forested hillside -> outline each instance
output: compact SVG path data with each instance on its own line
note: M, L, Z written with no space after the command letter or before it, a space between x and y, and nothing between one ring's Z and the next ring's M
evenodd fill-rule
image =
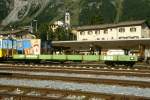
M64 20L64 14L67 9L70 12L71 16L71 25L89 25L93 24L110 23L116 23L120 21L133 20L138 20L145 19L149 21L150 21L150 0L1 0L0 3L0 21L2 25L7 25L15 23L15 24L20 25L28 25L33 19L37 19L38 21L39 26L44 23L51 23L57 20Z
M139 20L143 19L150 20L150 0L82 0L81 7L82 5L82 9L80 15L80 21L79 19L80 24L84 25L85 24L91 24L108 23L116 23L120 21L135 20ZM94 1L96 2L93 2Z

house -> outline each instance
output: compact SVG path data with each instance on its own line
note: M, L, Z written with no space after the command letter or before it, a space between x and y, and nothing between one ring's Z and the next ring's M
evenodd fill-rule
M16 39L34 39L37 37L33 34L31 34L26 30L14 30L10 31L0 31L0 38L4 39L11 38L9 37Z
M128 39L137 39L146 38L150 38L150 28L145 20L141 20L137 21L132 21L122 22L115 24L106 24L98 25L84 26L80 26L76 28L77 40L78 41L87 41L104 40L111 40Z

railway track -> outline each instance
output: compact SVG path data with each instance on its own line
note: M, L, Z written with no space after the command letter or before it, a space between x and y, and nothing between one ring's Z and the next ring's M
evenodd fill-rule
M127 95L110 94L91 92L83 92L78 90L74 91L70 90L58 90L54 89L40 88L27 87L11 86L0 85L0 99L3 100L148 100L149 98L137 96Z
M69 97L73 100L72 97L77 98L83 98L78 100L117 100L148 100L150 99L149 95L150 91L150 71L148 70L122 69L113 69L99 68L99 70L92 68L74 67L73 65L72 67L64 65L63 67L59 65L48 66L26 65L27 66L20 65L16 65L14 66L10 64L11 65L0 65L0 97L5 98L17 98L14 100L47 100L51 99L58 100L67 100L68 96ZM61 95L61 96L54 98L52 97L54 96L47 97L47 94L51 94L48 91L52 91L51 90L59 91ZM25 90L25 93L17 94L13 94L12 92L16 90L21 91ZM38 92L34 94L43 94L41 95L25 95L31 92L32 94L32 91L36 92ZM9 90L7 91L8 87L12 88L9 93ZM54 95L58 93L53 92L53 96ZM62 85L61 87L57 85ZM1 88L1 87L5 87L6 88ZM44 90L47 91L46 93ZM16 85L17 82L17 87ZM43 91L41 92L38 91ZM68 91L66 92L63 91Z
M98 70L96 69L101 69L116 70L141 70L143 71L150 70L150 66L143 64L138 65L133 67L119 66L111 67L113 66L106 66L105 64L97 63L82 63L84 64L78 63L68 63L62 64L58 63L46 64L48 63L44 64L26 64L18 63L14 63L6 64L2 63L1 62L0 67L26 67L33 68L31 67L38 68L53 68L51 67L56 68L62 68L62 69L66 68L73 69L73 68L78 69L88 69L86 70L91 69L89 70L93 69Z
M28 71L39 72L37 71L44 72L57 72L64 73L62 72L67 73L74 73L83 74L81 73L88 74L105 75L119 75L117 76L121 75L130 76L147 77L150 77L150 70L143 69L145 70L139 69L133 69L129 68L125 69L121 68L114 68L102 67L104 68L96 67L91 67L87 68L86 66L74 66L58 65L16 65L18 64L14 65L10 64L8 65L0 65L0 70L9 70L16 71L14 70L21 71Z
M64 97L64 100L68 100L65 98L68 98L70 96L73 98L74 96L74 99L68 99L69 100L76 100L76 98L81 98L83 99L78 99L80 100L100 100L98 99L107 100L148 100L150 99L149 97L141 96L143 95L137 96L136 96L130 93L126 94L112 93L103 93L103 91L99 92L98 90L98 92L94 91L90 91L84 90L86 91L79 89L71 90L64 88L66 89L62 88L64 89L54 89L55 90L59 91L61 95L62 93L63 95L63 96L55 98L55 99L62 100L63 100ZM27 86L27 85L25 86L21 85L23 86L5 85L0 85L0 93L1 97L16 97L16 96L20 98L22 99L20 100L28 100L30 99L23 99L26 98L26 97L31 99L31 100L35 100L37 98L42 98L38 100L45 100L45 99L49 100L53 100L52 97L54 95L58 96L58 93L54 92L52 92L53 94L48 93L53 89L52 89L47 87L46 88L44 87L39 87ZM49 96L51 97L47 97L48 94L51 94ZM40 90L46 90L46 92L42 91ZM27 88L27 90L24 90L24 88ZM96 99L91 99L93 98L98 98ZM78 95L76 94L78 91ZM7 88L7 89L4 88L8 87ZM84 99L83 98L81 97L84 97ZM21 99L17 99L19 100Z
M112 68L121 69L125 68L123 69L127 69L129 68L135 70L133 69L146 70L150 70L150 65L142 63L138 63L135 65L133 66L135 67L120 66L116 66L114 67L105 65L104 63L90 62L79 63L71 62L64 63L62 64L58 62L55 62L41 63L36 64L38 63L34 64L36 63L27 63L29 64L14 62L8 62L4 63L0 63L0 67L3 66L7 65L8 66L12 66L10 65L15 66L13 65L18 66L18 65L21 66L32 66L36 67L34 66L35 64L37 68L39 66L49 67L52 66L63 66L70 67L74 67L78 68L80 65L80 68L85 68L89 69L89 68L91 69L92 68L96 69L94 68L107 68L111 69Z
M91 74L87 74L88 77L85 76L87 75L76 74L69 76L69 74L63 74L65 75L57 73L57 76L56 73L51 73L51 75L44 75L39 73L35 73L31 72L29 73L25 72L23 75L23 72L16 72L18 73L10 72L2 72L1 74L0 72L0 76L4 78L12 78L12 77L16 79L23 79L40 80L59 80L69 82L87 83L99 84L100 83L114 85L118 84L116 85L131 86L135 86L139 87L150 88L150 80L148 81L144 81L143 77L136 80L132 80L127 78L123 80L124 79L116 79L118 78L110 79L113 77L107 78L100 78L103 76L99 76L99 79L97 74L94 78ZM147 79L149 78L144 78ZM103 77L105 77L104 75ZM55 75L52 75L53 74ZM142 80L143 79L143 82Z

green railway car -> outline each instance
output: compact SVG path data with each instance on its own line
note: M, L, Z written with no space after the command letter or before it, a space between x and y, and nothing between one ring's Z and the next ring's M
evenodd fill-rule
M13 55L13 59L22 60L20 59L25 59L25 55L20 55L22 54L18 55Z
M139 61L138 60L137 56L133 56L123 55L117 55L115 56L103 56L101 60L105 61L105 64L110 66L121 65L132 66L136 63L135 62Z
M101 60L99 55L83 55L83 59L81 60L86 61L100 61Z
M104 55L106 56L102 55L13 55L13 59L16 60L21 60L34 61L32 60L39 61L44 61L42 60L49 61L57 61L61 62L70 61L94 61L101 62L99 61L105 62L106 65L112 65L110 66L119 65L133 66L134 65L137 60L138 62L137 56L120 55L114 55L108 56Z

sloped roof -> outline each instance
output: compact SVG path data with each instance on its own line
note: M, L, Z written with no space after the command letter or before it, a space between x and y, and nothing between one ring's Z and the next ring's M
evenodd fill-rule
M107 24L95 25L81 26L77 27L76 30L85 30L98 29L112 28L116 27L129 26L137 25L141 25L147 22L144 20L139 20L137 21L132 21L120 22L116 24Z
M0 31L1 36L2 35L15 34L19 33L26 32L26 30L15 30L11 31Z

